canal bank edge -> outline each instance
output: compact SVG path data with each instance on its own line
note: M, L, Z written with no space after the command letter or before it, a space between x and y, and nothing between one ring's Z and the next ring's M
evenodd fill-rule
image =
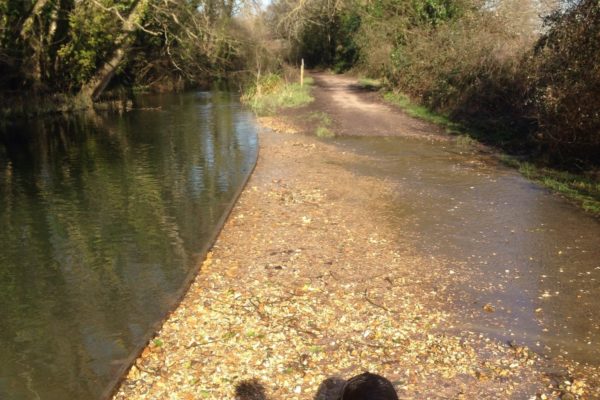
M131 353L115 375L116 377L107 385L107 389L101 394L101 399L112 399L119 389L122 383L126 378L129 370L134 366L136 361L147 347L151 341L157 334L164 323L169 319L171 315L178 307L184 298L197 275L201 272L202 266L208 255L211 249L215 244L224 226L232 212L236 203L243 192L256 168L260 152L260 136L258 133L259 127L256 121L257 128L255 133L257 145L255 155L250 168L244 177L242 183L233 195L231 201L226 205L224 213L217 222L216 227L211 236L204 246L199 250L196 262L197 267L191 268L186 277L180 289L174 296L173 303L169 306L169 310L162 319L158 321L148 328L142 339L137 349Z

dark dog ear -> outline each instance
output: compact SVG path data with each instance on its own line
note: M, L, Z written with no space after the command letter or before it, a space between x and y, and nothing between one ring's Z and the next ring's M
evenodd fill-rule
M264 388L260 382L256 379L252 379L239 382L235 388L235 400L267 400Z
M331 377L324 380L319 386L317 393L314 398L314 400L340 400L344 386L347 382L343 379L338 377Z
M387 379L379 375L366 372L348 380L341 397L342 400L398 400L397 394L391 382Z

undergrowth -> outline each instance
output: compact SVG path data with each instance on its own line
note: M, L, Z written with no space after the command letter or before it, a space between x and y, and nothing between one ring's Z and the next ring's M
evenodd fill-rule
M335 137L335 133L332 131L327 127L323 126L319 126L316 130L316 135L321 138L331 138Z
M270 115L282 108L288 108L299 107L311 103L314 99L310 93L313 82L312 78L308 77L304 79L304 85L302 86L297 82L291 82L284 78L280 75L271 73L262 77L256 82L247 88L242 96L242 101L250 106L255 113L259 115Z

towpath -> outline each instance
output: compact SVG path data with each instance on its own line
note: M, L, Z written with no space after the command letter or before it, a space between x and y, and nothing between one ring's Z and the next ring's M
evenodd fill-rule
M403 226L389 224L389 200L393 191L387 179L357 173L346 166L361 162L377 162L369 156L341 150L335 143L311 135L324 112L330 117L330 128L339 134L425 136L440 141L436 128L408 117L355 90L348 78L316 75L315 104L262 121L260 158L254 173L189 292L129 372L114 399L214 399L233 398L235 383L245 379L259 379L271 399L313 399L321 382L331 376L349 377L367 370L384 375L394 382L401 399L539 398L573 398L570 393L600 399L589 378L592 371L567 363L556 365L519 346L513 347L482 335L456 329L461 317L449 307L448 279L460 279L459 274L438 274L446 268L443 260L423 256L414 250L413 238L403 234Z

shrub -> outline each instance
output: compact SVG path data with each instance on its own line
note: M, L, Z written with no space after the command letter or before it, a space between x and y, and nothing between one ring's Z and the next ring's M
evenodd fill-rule
M600 161L600 60L600 5L597 0L582 0L572 8L554 13L547 20L548 31L538 42L530 57L531 84L535 91L532 97L539 127L538 138L546 148L550 161L571 164L581 167L587 164L599 165Z

